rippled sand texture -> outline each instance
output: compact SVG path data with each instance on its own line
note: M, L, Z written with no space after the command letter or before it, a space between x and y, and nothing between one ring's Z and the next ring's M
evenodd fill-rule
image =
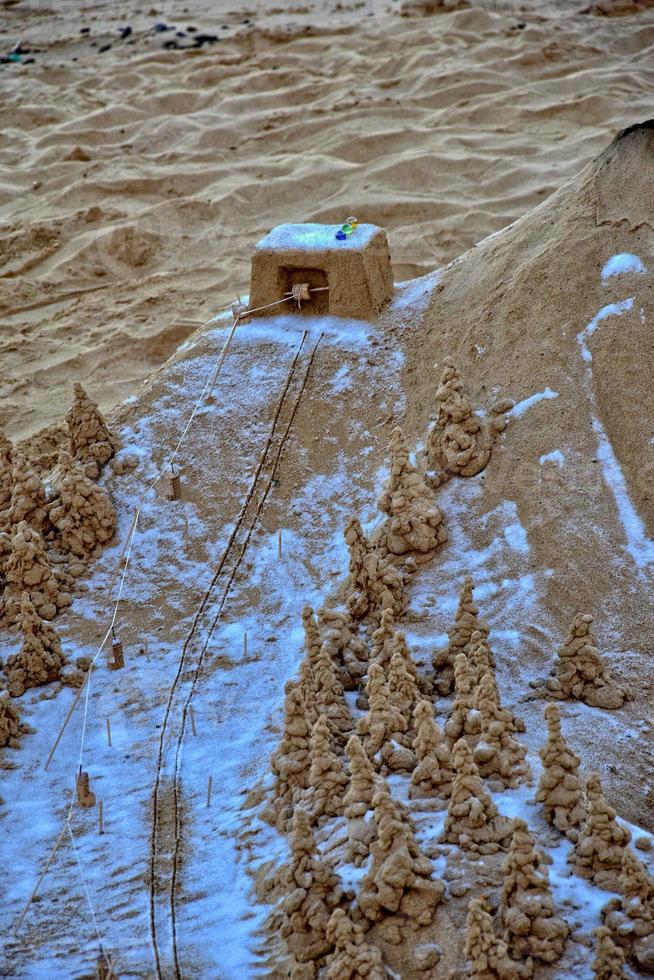
M17 40L38 50L33 65L0 65L2 87L0 169L1 336L0 420L15 439L59 420L71 398L72 381L82 379L105 409L125 398L193 329L248 288L249 258L255 240L281 221L340 220L350 213L388 228L397 280L413 277L442 264L521 215L569 177L606 144L617 129L651 114L653 9L612 18L581 12L582 4L497 12L497 2L439 15L400 17L375 0L333 12L283 3L263 16L255 9L195 3L158 5L156 13L134 3L70 5L34 2L0 6L0 50L9 52ZM192 50L164 50L176 32L153 33L155 21L215 34L221 41ZM130 24L130 37L118 41L118 29Z

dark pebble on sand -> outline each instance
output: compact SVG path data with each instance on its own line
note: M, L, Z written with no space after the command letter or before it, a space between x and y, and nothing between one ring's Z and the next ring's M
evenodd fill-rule
M153 30L158 33L169 31L172 29L170 26L162 22L158 22L154 24Z
M128 25L121 29L120 34L121 39L124 39L128 37L132 34L132 27Z
M193 26L187 26L186 30L187 30L188 33L195 33L197 30L197 28Z
M194 38L194 43L195 47L201 47L205 44L213 44L219 41L218 36L209 34L199 33Z
M102 46L98 49L98 53L103 53L111 49L113 45L109 44L107 44Z
M86 27L85 27L81 29L80 30L80 34L86 35L90 34L90 28Z

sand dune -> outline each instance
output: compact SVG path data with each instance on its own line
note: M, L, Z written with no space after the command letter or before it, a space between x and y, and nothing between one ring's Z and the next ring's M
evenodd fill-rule
M367 5L279 5L273 12L189 2L183 15L175 4L158 4L152 16L135 5L92 4L78 15L64 5L20 3L2 10L3 39L9 51L18 37L34 49L34 64L2 66L4 95L0 118L5 136L0 154L1 308L4 324L0 402L3 423L13 438L24 437L60 418L74 378L82 377L105 409L122 400L192 329L248 288L249 258L255 240L280 221L339 220L351 212L388 229L396 280L423 274L524 213L580 168L620 127L647 115L651 88L652 12L611 19L580 12L581 4L536 5L519 11L493 4L432 16L398 16L391 5L369 0ZM190 44L193 34L152 33L156 21L220 36L220 42L188 51L163 49L164 43ZM133 26L132 36L118 40L119 27Z

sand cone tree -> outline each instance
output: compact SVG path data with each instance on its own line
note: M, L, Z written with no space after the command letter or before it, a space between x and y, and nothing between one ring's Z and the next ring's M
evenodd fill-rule
M357 733L362 739L365 750L371 760L380 752L386 761L389 754L388 749L391 742L408 750L406 761L408 771L414 760L413 754L408 748L408 741L404 734L407 729L407 723L401 711L393 705L383 668L374 663L370 665L366 690L369 708L365 715L360 718L357 727Z
M306 710L300 685L290 680L285 686L284 721L284 733L278 748L272 757L271 768L275 777L274 806L275 814L283 823L290 818L294 802L298 798L300 791L308 787L309 773L311 762L311 749L310 744L311 728L306 716Z
M375 773L361 741L357 736L353 734L348 741L346 749L350 765L350 778L349 785L343 799L343 811L348 821L348 836L347 859L359 867L367 858L376 832L372 819L366 819L372 808L372 802L378 781L382 778Z
M485 905L485 896L471 900L468 907L466 930L465 954L468 965L467 980L518 980L521 976L530 976L530 964L517 964L509 957L506 943L495 934L492 918Z
M302 613L304 636L305 655L300 665L299 680L306 711L307 720L312 726L318 716L315 674L315 668L319 657L321 645L320 636L315 616L310 606L304 606Z
M348 913L343 909L336 909L328 922L327 937L334 947L334 952L327 957L327 968L324 980L387 980L389 975L384 965L381 953L378 948L366 942L362 927L352 921Z
M62 451L59 457L60 479L57 497L52 502L49 512L50 520L59 533L63 549L82 559L93 555L98 556L103 546L111 540L116 527L116 514L108 493L87 477L82 467L75 462L68 452Z
M437 471L468 477L478 474L488 463L497 434L506 424L503 418L490 420L482 419L473 411L471 403L464 390L458 370L450 356L443 360L443 372L440 385L436 393L437 415L435 425L428 431L427 450L430 466Z
M647 870L628 847L624 847L623 858L619 882L621 894L620 899L612 900L605 908L605 924L620 938L620 942L631 946L635 942L651 940L654 935L654 880Z
M333 725L335 730L342 733L350 732L354 726L354 722L352 718L344 696L343 687L337 673L336 667L329 653L328 645L322 644L313 669L318 713L325 713Z
M9 516L4 514L10 504L13 486L13 463L12 459L13 449L13 444L6 436L4 432L0 429L0 528L9 529Z
M616 709L622 706L627 693L615 683L598 650L596 638L592 631L592 617L588 615L576 615L567 638L559 650L553 678L548 681L548 688L557 697L575 698L591 706L609 709Z
M318 626L322 642L326 647L334 663L338 668L341 681L346 690L355 690L366 671L368 663L368 650L365 642L353 634L353 624L350 614L343 611L323 607L318 610Z
M418 701L420 694L415 676L411 674L407 668L406 660L398 650L392 656L387 677L391 703L401 712L409 729L412 719L412 713L414 705Z
M475 630L472 634L467 649L467 654L471 667L475 674L478 684L486 673L494 677L494 672L495 664L493 655L490 648L488 637L478 630Z
M19 709L12 702L11 696L8 690L0 690L0 748L7 746L11 748L18 748L21 735L34 731L20 721Z
M373 800L375 822L377 829L377 839L371 846L372 861L370 869L362 881L358 899L359 908L371 922L378 922L390 914L400 913L406 916L407 924L425 926L431 923L434 913L444 894L443 883L432 878L433 867L430 860L421 854L409 823L405 815L392 799L385 782L379 782Z
M386 609L381 613L379 626L373 632L371 638L370 661L378 664L387 670L392 655L395 651L396 647L395 642L396 638L395 625L394 627L395 619L392 609Z
M9 625L16 625L21 615L22 593L27 591L31 601L42 619L52 620L59 610L72 604L72 596L61 588L50 566L41 534L23 521L15 527L11 540L11 553L5 564L5 586L3 600L3 614Z
M407 601L404 588L404 580L401 572L377 551L373 549L364 534L358 519L354 518L345 527L345 539L350 553L349 573L344 586L347 605L354 620L368 619L378 624L381 613L386 609L390 609L396 617L405 607Z
M42 620L36 611L28 593L24 592L22 596L20 623L23 639L20 651L8 658L5 669L9 684L10 694L15 697L20 696L27 689L49 683L58 679L65 660L58 635L52 627Z
M17 525L24 521L33 529L45 534L50 528L48 517L45 489L40 477L32 469L26 457L16 451L12 455L13 462L11 480L11 494L7 510L2 523L10 529L14 529Z
M560 958L570 930L564 920L556 915L550 888L547 870L542 857L536 850L534 840L525 821L516 818L509 852L502 866L504 877L499 913L499 920L504 930L504 936L510 954L515 960L530 957L543 963L551 964Z
M465 740L461 739L455 744L452 756L453 766L455 773L442 839L444 843L457 844L465 849L485 854L495 853L507 845L512 833L512 822L500 815L491 797L484 787L474 763L471 751Z
M291 840L292 859L280 878L286 893L282 907L282 919L280 931L289 951L299 964L320 961L333 945L327 937L327 928L332 912L344 901L344 895L337 876L331 871L318 854L311 830L310 817L302 807L297 807L294 811Z
M379 509L389 517L381 529L380 542L393 555L416 554L427 557L447 540L442 511L435 503L433 490L428 487L423 478L409 460L409 450L401 428L397 427L392 432L390 444L391 460L390 475L378 500Z
M502 788L514 788L530 776L530 770L526 760L526 747L516 740L512 733L514 729L507 717L512 720L510 713L503 712L498 703L497 689L491 675L486 673L479 684L476 701L481 719L481 730L480 739L474 749L473 757L482 778L490 778Z
M478 735L481 729L479 713L475 709L476 691L475 693L476 681L475 674L465 653L459 653L455 661L455 696L451 714L445 726L445 733L451 745L465 734L470 735Z
M66 416L69 438L69 451L74 458L87 465L87 473L92 479L96 479L101 469L114 455L118 447L118 439L109 429L96 403L89 398L81 384L74 384L74 402Z
M612 890L617 890L625 849L632 837L629 830L617 823L615 810L609 805L603 794L599 775L591 772L586 781L585 793L588 804L588 813L570 858L578 874L593 881L596 885Z
M624 971L625 954L613 941L610 930L604 926L595 930L594 934L596 939L595 956L592 966L595 980L626 980L626 975Z
M452 768L451 755L442 731L434 719L433 705L425 700L419 700L414 709L414 725L416 732L412 745L417 762L412 774L409 795L412 799L438 799L445 801L450 797L454 775Z
M543 767L536 795L536 801L543 804L545 818L572 841L576 841L586 819L586 807L585 798L579 775L580 759L567 744L561 732L561 718L558 706L549 703L544 712L548 728L548 739L539 752Z
M490 629L487 623L479 618L479 608L473 599L473 579L466 575L460 591L458 606L453 627L449 631L448 647L434 653L432 660L433 666L436 672L435 685L440 695L445 696L451 692L454 682L454 665L456 656L460 653L467 653L474 633L479 633L482 639L487 639Z
M310 740L311 762L308 778L308 784L310 788L310 808L314 820L322 816L337 816L343 814L343 797L349 782L341 761L332 748L332 730L326 714L320 714L313 727Z

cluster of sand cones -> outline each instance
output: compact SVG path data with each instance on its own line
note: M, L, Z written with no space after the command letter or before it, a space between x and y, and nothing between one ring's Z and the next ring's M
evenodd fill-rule
M370 541L355 517L344 530L350 556L349 573L332 607L304 611L305 651L297 679L286 684L283 735L271 762L275 782L264 816L290 837L291 858L270 887L280 898L271 916L272 956L281 975L303 980L316 977L381 978L393 975L488 980L533 976L537 967L559 961L571 930L553 902L545 857L525 820L503 816L490 794L532 782L526 749L519 739L525 725L500 700L488 625L480 617L470 577L464 580L447 648L434 654L431 671L420 670L398 625L408 601L407 584L418 560L433 554L446 539L443 517L423 476L411 463L402 431L391 434L391 473L378 505L388 519ZM631 837L604 798L598 774L581 777L579 759L563 738L559 707L552 702L544 709L549 736L539 752L544 767L533 798L554 830L571 841L570 871L624 897L608 902L595 945L595 977L620 979L625 958L654 954L654 883L628 846ZM542 696L580 700L604 708L618 708L626 695L610 676L597 649L588 616L576 616ZM492 908L480 881L468 906L463 969L451 963L434 940L439 914L453 898L434 870L433 857L454 855L490 863L502 888ZM497 426L479 427L465 419L468 403L450 361L438 400L443 405L442 452L432 432L430 457L452 472L475 473L486 464ZM412 814L445 810L441 837L421 847ZM453 697L444 727L435 720L434 694ZM397 778L405 777L406 803L393 794ZM338 876L341 865L361 870ZM461 455L455 458L452 447L457 439Z
M81 385L75 384L73 405L67 415L68 443L45 482L7 438L0 432L0 623L22 635L22 646L0 666L0 745L16 745L21 729L16 704L11 702L29 689L56 681L79 686L90 663L87 657L78 657L74 665L67 663L57 631L51 624L59 612L71 606L75 593L85 588L80 582L90 560L99 556L116 531L116 514L108 492L96 482L118 448L118 440L110 431L96 404L90 400Z

